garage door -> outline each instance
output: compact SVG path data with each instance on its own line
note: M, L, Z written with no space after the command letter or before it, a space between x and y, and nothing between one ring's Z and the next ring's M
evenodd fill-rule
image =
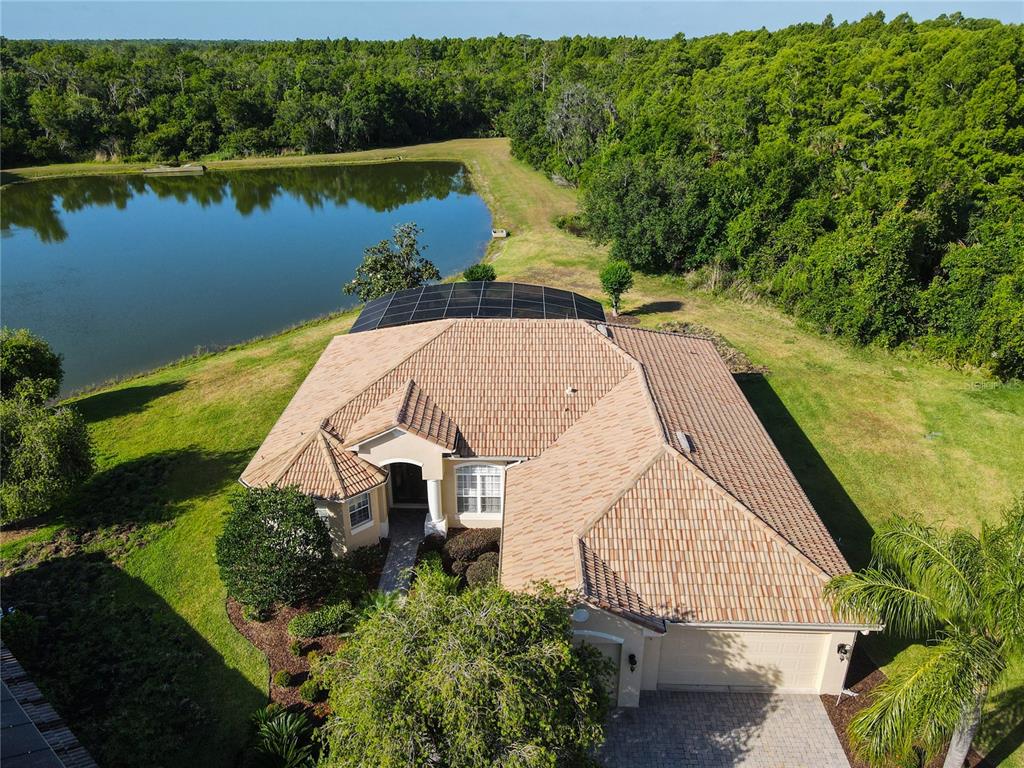
M700 629L669 625L667 634L663 637L658 680L659 687L732 687L746 689L769 689L790 692L818 693L820 685L830 633L812 633L746 631L738 632Z

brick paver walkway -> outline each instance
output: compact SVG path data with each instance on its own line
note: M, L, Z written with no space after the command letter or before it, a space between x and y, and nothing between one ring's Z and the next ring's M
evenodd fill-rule
M386 560L378 585L378 590L383 592L406 591L409 585L408 569L414 566L419 544L424 537L425 510L390 510L389 515L389 533L390 543Z
M665 692L642 692L640 708L614 709L608 724L605 744L599 754L600 761L608 768L850 768L833 728L817 696L744 693Z

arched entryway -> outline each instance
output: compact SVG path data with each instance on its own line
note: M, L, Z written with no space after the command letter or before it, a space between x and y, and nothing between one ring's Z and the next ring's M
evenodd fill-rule
M421 467L415 464L403 462L395 462L388 465L389 475L389 494L391 506L397 508L426 508L428 504L427 484L423 477Z

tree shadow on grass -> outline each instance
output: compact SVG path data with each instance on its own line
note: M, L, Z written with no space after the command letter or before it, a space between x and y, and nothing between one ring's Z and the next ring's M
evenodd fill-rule
M870 556L872 528L814 446L783 404L767 379L760 374L745 374L736 378L745 395L852 568L859 569L866 565Z
M1024 686L1017 686L1002 692L994 697L991 702L994 707L984 715L980 729L978 741L990 746L984 759L978 767L995 768L1007 760L1024 742Z
M683 302L675 300L665 300L661 301L648 302L632 309L627 314L633 316L652 314L675 312L683 309Z
M95 423L131 413L138 413L143 411L155 400L182 390L187 385L181 380L149 385L141 385L100 392L86 396L74 402L74 406L88 423Z
M39 619L41 631L36 642L23 633L5 632L5 641L89 752L104 766L232 765L248 733L248 714L266 703L265 693L223 662L223 658L146 584L124 572L100 553L79 553L72 556L53 558L5 578L3 602Z
M112 524L162 522L174 519L182 510L184 504L209 497L221 491L226 482L238 474L249 457L247 451L211 452L193 447L153 453L117 464L96 474L86 482L69 504L62 521L68 524L84 527L93 527Z
M82 550L101 550L117 561L122 561L135 550L146 545L196 502L222 493L226 485L237 476L249 457L248 452L210 452L193 447L184 449L159 452L119 463L92 476L62 507L56 520L61 526L52 538L30 544L2 564L4 571L16 570L55 556L64 556Z

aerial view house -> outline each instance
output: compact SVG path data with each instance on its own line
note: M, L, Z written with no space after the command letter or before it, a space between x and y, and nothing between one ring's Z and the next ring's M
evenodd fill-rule
M241 476L246 486L295 485L314 498L340 552L386 538L392 516L422 510L424 532L445 535L460 527L501 527L500 581L508 589L523 590L542 579L580 595L572 619L577 638L601 648L618 666L616 697L620 706L637 706L641 690L682 688L839 693L857 633L879 627L839 622L821 593L830 576L848 571L847 563L717 352L706 339L608 324L594 301L564 291L503 283L462 283L402 291L367 305L350 334L334 337Z

